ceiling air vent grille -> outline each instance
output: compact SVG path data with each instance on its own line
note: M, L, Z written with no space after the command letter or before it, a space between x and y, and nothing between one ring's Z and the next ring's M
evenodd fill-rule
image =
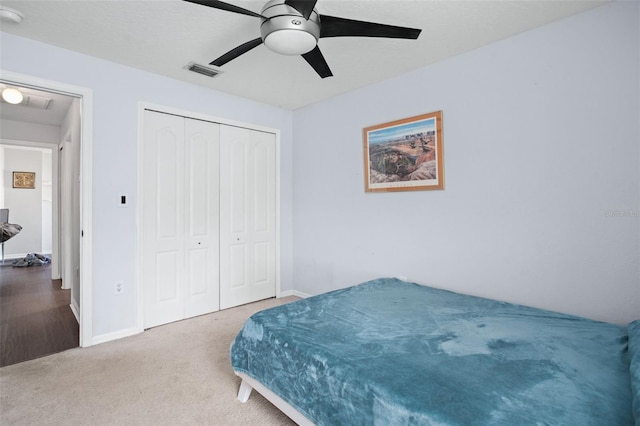
M199 64L191 62L184 68L190 71L204 75L208 77L212 78L222 73L223 71L216 67L208 66Z
M53 101L51 98L49 98L33 95L26 96L22 104L27 107L36 109L47 110L51 105Z

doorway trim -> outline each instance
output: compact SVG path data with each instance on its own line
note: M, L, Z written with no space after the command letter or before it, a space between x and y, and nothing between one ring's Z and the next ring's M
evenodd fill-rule
M275 162L276 174L275 178L276 230L275 243L276 247L275 260L276 287L275 292L277 298L283 297L281 290L281 247L280 174L281 170L280 151L280 130L274 128L237 121L156 104L143 101L138 103L138 142L137 155L138 159L137 168L137 199L142 200L143 182L142 172L144 135L144 114L147 110L225 125L275 134ZM137 245L136 261L137 305L137 332L144 332L144 315L142 265L143 254L142 247L143 235L142 231L143 227L142 208L141 203L137 203L136 207L137 229L136 241Z
M91 346L93 342L92 268L92 165L93 157L92 152L93 138L93 91L87 88L45 79L29 75L2 70L0 70L0 79L21 86L27 86L35 89L48 91L76 97L80 99L80 119L81 125L80 158L80 222L81 230L80 253L80 278L79 347L85 347Z

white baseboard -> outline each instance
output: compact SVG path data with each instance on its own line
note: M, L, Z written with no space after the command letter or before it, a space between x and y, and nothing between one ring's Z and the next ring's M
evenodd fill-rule
M19 259L24 259L22 258L26 257L27 253L10 254L6 253L5 253L4 259L6 260L4 261L11 261Z
M14 260L21 259L25 258L28 254L35 253L41 254L45 256L47 256L51 258L51 253L49 252L31 252L27 253L5 253L5 260Z
M288 290L280 293L281 294L277 297L283 298L281 297L296 296L302 298L307 298L312 296L312 295L295 290Z
M121 330L118 331L104 334L95 336L93 336L91 344L94 345L104 343L122 338L132 336L143 332L143 330L136 328L131 328L127 329Z

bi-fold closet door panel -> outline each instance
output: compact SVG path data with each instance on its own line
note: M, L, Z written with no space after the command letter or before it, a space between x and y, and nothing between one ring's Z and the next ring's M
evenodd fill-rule
M219 310L219 176L220 125L199 120L185 119L185 123L186 207L185 217L186 221L186 253L185 266L186 270L185 291L185 318L191 317Z
M220 172L222 185L220 189L221 211L220 215L221 247L220 305L223 309L275 296L276 290L276 144L275 134L242 128L227 126L221 126Z
M220 125L151 111L144 111L144 127L142 189L142 218L143 222L142 253L143 306L144 328L150 327L219 310L219 149Z

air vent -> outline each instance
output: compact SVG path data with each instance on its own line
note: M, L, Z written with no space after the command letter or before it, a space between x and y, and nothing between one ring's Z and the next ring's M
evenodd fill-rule
M31 108L46 110L50 107L53 101L51 98L47 98L33 95L27 95L23 101L22 105Z
M224 72L216 67L203 65L191 62L184 68L190 71L204 75L208 77L212 78Z

